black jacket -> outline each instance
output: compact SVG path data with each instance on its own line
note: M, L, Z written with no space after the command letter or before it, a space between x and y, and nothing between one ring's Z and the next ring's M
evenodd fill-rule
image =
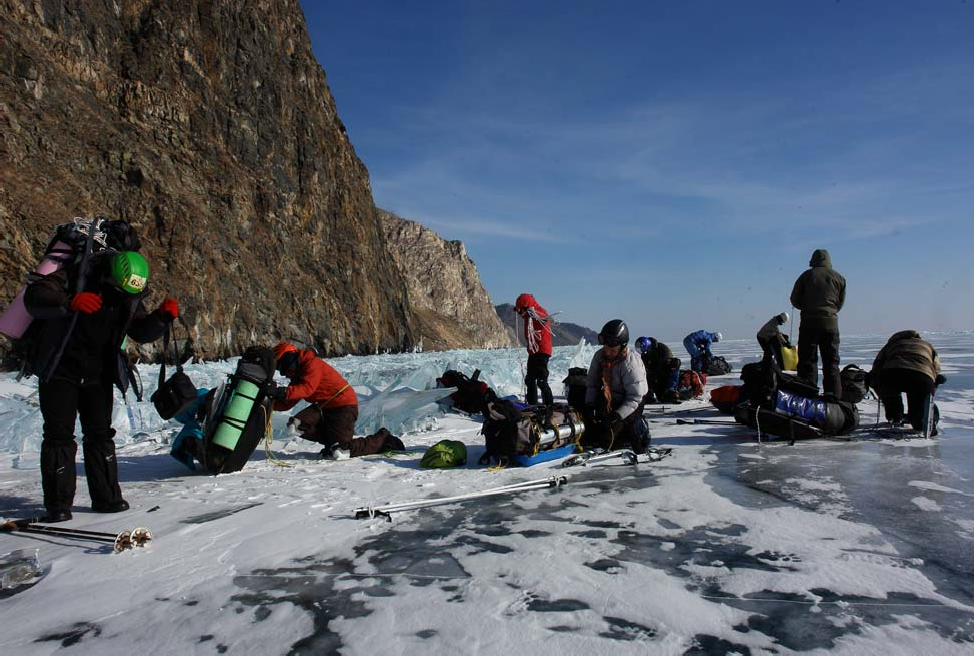
M37 374L43 382L55 377L75 381L109 378L125 393L129 384L129 366L127 357L121 348L126 335L139 343L151 342L163 336L166 324L158 312L149 313L143 303L144 291L137 295L129 294L118 289L107 279L105 261L95 264L84 290L101 295L103 304L100 310L91 314L79 313L72 328L72 317L75 313L70 308L70 303L75 294L78 267L57 271L28 284L24 297L26 309L33 318L31 343L27 365L29 373Z
M641 354L642 359L647 372L659 370L668 370L670 363L674 356L670 348L664 343L654 340L650 348L646 352Z
M811 268L802 273L796 281L790 298L792 306L801 311L800 325L809 328L823 330L838 331L837 315L845 302L846 283L845 278L833 269L828 251L824 249L818 249L813 252L809 265Z

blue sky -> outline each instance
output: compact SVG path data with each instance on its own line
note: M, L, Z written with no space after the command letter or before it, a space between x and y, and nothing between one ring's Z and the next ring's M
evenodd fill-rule
M376 204L465 243L494 302L511 302L525 290L563 319L596 328L611 318L625 318L633 332L675 341L695 329L721 330L728 338L749 338L773 314L788 309L791 288L815 248L829 248L835 266L848 280L847 303L839 318L843 334L885 334L908 328L930 331L974 328L974 2L410 2L304 2L311 39L356 152L369 169Z

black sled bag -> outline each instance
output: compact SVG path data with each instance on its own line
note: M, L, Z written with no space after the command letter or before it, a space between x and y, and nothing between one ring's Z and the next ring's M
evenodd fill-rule
M571 444L577 445L584 431L582 417L567 404L555 404L551 406L526 406L520 407L511 401L495 398L487 403L484 422L481 433L485 436L486 449L478 464L487 465L493 461L502 465L515 464L519 457L531 458L541 453Z

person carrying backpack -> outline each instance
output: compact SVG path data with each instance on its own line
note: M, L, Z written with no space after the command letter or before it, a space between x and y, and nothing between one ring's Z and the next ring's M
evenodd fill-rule
M75 460L77 449L74 433L76 419L80 417L86 478L93 512L118 513L130 508L119 487L112 418L115 385L125 394L133 374L122 345L127 336L143 344L159 339L178 315L178 301L167 297L153 313L143 306L149 277L149 265L137 251L140 242L129 224L124 225L132 250L118 251L106 249L94 254L90 243L85 258L29 283L24 294L25 307L33 319L36 340L27 367L39 375L39 404L44 423L40 463L46 523L70 521L76 488ZM93 222L89 230L97 230Z
M552 342L551 319L547 312L535 299L531 294L523 293L518 296L515 305L515 310L522 320L528 355L526 376L524 380L527 387L525 401L532 406L538 403L538 388L541 390L543 405L553 405L553 396L548 383L549 372L548 365L552 351Z
M870 386L876 390L885 409L885 418L893 424L899 424L907 419L915 430L922 430L924 411L930 395L934 393L936 387L946 382L946 378L941 374L939 357L932 345L921 338L917 331L907 330L893 334L876 356L869 377ZM903 392L907 397L907 410L904 417Z
M838 313L843 308L846 292L846 279L832 268L829 252L824 249L816 249L811 256L808 269L799 276L794 285L790 298L792 306L800 310L797 376L810 385L818 387L818 351L822 353L823 393L837 399L841 397Z
M636 341L636 346L640 353L645 369L649 390L645 398L645 403L680 403L679 395L677 391L681 361L673 356L671 349L666 345L655 338L643 336Z
M684 346L691 357L691 370L700 373L708 374L710 360L714 357L710 347L712 343L720 342L722 336L720 332L710 332L703 330L699 330L686 336L683 341Z
M585 445L611 449L629 445L635 453L644 453L648 440L642 433L643 426L636 424L642 417L645 396L648 391L645 368L639 356L628 345L629 333L628 328L622 320L616 319L605 324L599 334L599 343L603 346L594 355L588 371L584 413L586 428L582 440Z

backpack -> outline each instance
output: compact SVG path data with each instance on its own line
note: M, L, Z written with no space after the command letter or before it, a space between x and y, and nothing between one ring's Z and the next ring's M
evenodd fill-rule
M577 446L584 430L584 424L580 414L566 404L555 404L551 406L522 406L511 401L494 397L486 403L484 424L480 433L485 437L486 449L478 464L485 465L495 461L503 466L514 463L518 456L535 457L539 452L552 450L568 445Z
M723 356L714 356L708 360L706 375L713 376L717 376L726 374L732 372L732 367Z
M423 456L420 463L420 467L427 468L445 468L462 466L466 464L467 458L467 451L465 445L461 442L453 440L442 440L429 447Z
M854 404L861 402L868 395L867 373L856 365L851 364L844 367L840 373L842 395L841 400Z
M450 395L455 409L470 414L483 412L487 399L487 393L490 389L487 383L478 379L481 372L478 368L471 377L457 370L448 370L440 377L436 379L437 387L456 387L457 391Z
M681 400L687 400L695 398L700 398L703 394L707 378L705 374L689 370L681 370L677 390Z
M587 386L587 378L588 370L581 367L573 367L568 370L568 375L563 381L565 388L566 399L569 405L572 408L580 412L584 409Z
M215 474L236 472L243 468L270 425L272 399L265 395L264 386L274 378L275 360L273 352L268 348L250 347L241 358L234 374L230 375L225 383L210 391L204 405L207 416L203 424L204 444L204 467Z
M733 412L733 407L740 401L740 394L743 388L742 386L732 385L725 385L712 390L710 394L710 401L719 411L729 414Z

